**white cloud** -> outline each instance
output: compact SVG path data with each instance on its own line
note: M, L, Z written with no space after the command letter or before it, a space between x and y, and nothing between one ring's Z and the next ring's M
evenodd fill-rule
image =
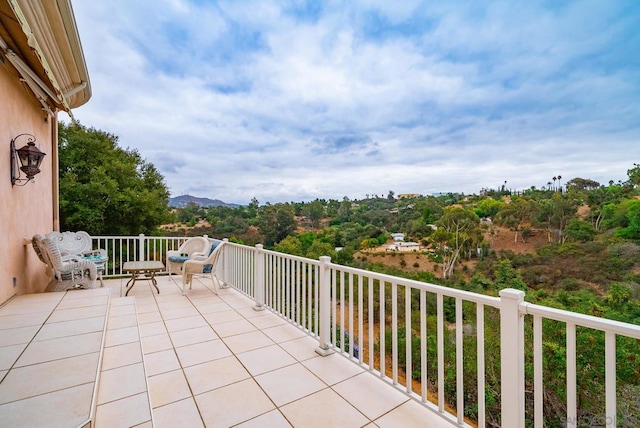
M640 103L639 65L633 42L640 15L612 2L573 2L543 6L539 4L395 2L373 0L314 2L146 0L142 1L98 0L73 4L94 92L90 102L73 113L83 123L119 136L121 146L135 148L160 169L174 195L186 193L245 204L255 195L262 203L320 198L362 197L367 194L450 191L475 192L507 182L515 188L546 185L548 178L560 174L567 179L578 176L605 182L622 178L632 163L628 152L638 142Z

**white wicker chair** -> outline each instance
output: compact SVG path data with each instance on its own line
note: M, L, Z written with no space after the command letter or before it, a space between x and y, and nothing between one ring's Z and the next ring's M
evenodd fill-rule
M216 275L218 260L224 244L223 242L219 242L212 245L216 245L215 247L208 256L197 256L184 262L182 269L183 269L182 281L183 283L183 289L182 294L185 295L187 284L191 290L192 286L193 276L198 274L207 275L211 277L213 289L215 294L218 294L218 287Z
M193 237L188 239L180 246L178 250L173 250L167 251L167 257L166 264L169 275L174 274L180 274L185 261L193 257L202 256L207 257L211 244L207 238L201 236L199 237Z
M92 238L86 231L78 231L74 232L68 231L62 232L54 231L47 234L46 237L54 241L57 245L63 258L68 257L76 259L87 259L95 263L98 270L98 277L102 287L103 283L102 273L104 272L108 258L106 250L102 249L92 249Z
M32 243L37 255L44 263L48 265L53 274L53 282L47 287L47 291L63 291L68 289L81 288L94 288L98 277L96 265L92 262L72 255L62 256L60 249L55 241L40 235L35 235L32 239Z

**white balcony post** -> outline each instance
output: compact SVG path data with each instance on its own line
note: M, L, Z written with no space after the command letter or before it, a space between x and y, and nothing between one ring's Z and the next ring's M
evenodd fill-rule
M138 260L140 261L144 261L145 260L144 253L144 249L145 235L143 234L139 234L139 256Z
M322 256L318 259L320 260L319 275L319 319L320 326L319 337L319 345L315 352L324 357L332 353L329 347L329 337L331 322L330 316L331 302L331 288L329 270L329 265L331 258L327 256Z
M524 405L525 401L524 378L524 315L520 315L519 306L524 300L525 293L521 290L509 289L504 289L499 292L500 300L501 363L501 427L524 427L525 415Z
M254 277L255 301L256 303L253 309L257 311L264 310L265 289L264 266L264 252L262 244L256 244L255 246L256 250L254 254Z
M228 271L228 262L229 258L226 255L228 248L223 246L222 251L223 249L221 256L222 262L221 260L222 266L222 274L223 282L221 288L229 288L228 281L227 273ZM227 244L229 243L229 239L224 237L223 241L226 245Z

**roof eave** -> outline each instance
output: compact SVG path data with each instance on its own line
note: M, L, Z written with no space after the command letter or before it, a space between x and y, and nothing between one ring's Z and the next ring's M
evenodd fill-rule
M80 106L87 102L91 96L91 86L82 48L70 0L39 1L27 0L6 0L13 11L15 18L23 34L11 34L13 40L26 64L31 65L31 69L46 86L45 90L50 96L51 103L58 109L67 111ZM35 58L39 64L33 63Z

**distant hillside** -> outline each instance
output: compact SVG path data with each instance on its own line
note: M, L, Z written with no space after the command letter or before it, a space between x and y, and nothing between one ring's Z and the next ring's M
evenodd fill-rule
M222 201L217 199L201 198L189 195L182 195L174 198L169 198L169 206L177 208L182 208L186 207L190 203L194 203L199 206L207 208L210 207L224 206L234 208L241 206L238 204L234 204L226 203Z

